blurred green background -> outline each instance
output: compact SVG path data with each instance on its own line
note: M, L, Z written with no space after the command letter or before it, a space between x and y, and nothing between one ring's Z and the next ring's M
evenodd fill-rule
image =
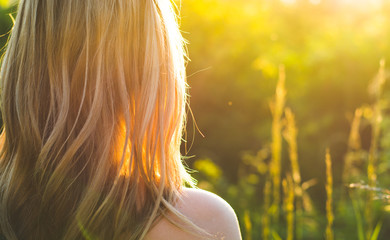
M195 156L187 163L200 172L193 175L200 181L200 185L223 196L236 208L242 227L244 239L263 239L261 219L264 214L263 203L263 188L266 175L249 167L245 160L250 155L262 157L268 163L272 157L267 149L271 141L272 116L269 105L275 93L279 65L284 65L286 73L287 105L295 113L298 132L298 157L303 182L314 179L318 182L307 190L316 210L305 219L301 230L296 229L295 238L306 239L325 239L325 233L325 148L329 147L332 156L336 219L334 227L336 239L358 239L356 216L351 208L343 207L343 203L350 206L343 177L345 157L348 150L348 139L355 108L372 104L376 99L370 97L368 89L378 70L380 59L390 60L390 1L360 0L283 0L182 0L178 5L183 35L188 41L188 52L191 60L188 64L188 81L190 86L191 106L198 126L204 137L193 128L193 122L188 122L188 141L194 144L188 154ZM362 149L368 150L371 142L371 125L362 123L360 129ZM387 165L388 159L382 150L383 163L378 184L386 189L389 176ZM282 161L282 171L287 172L289 168L286 142L283 140ZM274 226L282 239L286 239L285 222L281 221ZM378 239L389 239L390 233L383 227ZM247 224L245 210L250 212L251 229L245 229L243 225ZM211 160L220 171L207 172L211 164ZM359 181L368 182L363 173ZM386 219L384 213L379 213L376 217ZM360 172L366 172L364 163Z
M378 71L380 59L390 61L390 0L183 0L175 1L183 36L188 42L187 48L190 60L187 67L188 82L190 87L190 104L194 118L189 113L186 137L187 142L183 146L183 153L190 168L196 171L192 174L199 182L199 186L219 194L234 207L238 215L244 239L291 239L288 230L288 220L284 220L288 212L282 199L279 206L282 210L270 223L271 235L264 235L264 216L275 214L267 209L264 198L264 185L270 175L268 167L273 158L271 151L273 143L271 131L273 118L269 103L273 101L279 76L279 66L283 65L286 73L286 105L294 112L298 134L297 140L299 168L309 204L299 212L294 211L293 239L330 239L325 230L329 218L325 207L327 199L326 191L325 150L329 146L332 162L334 191L333 198L335 221L332 227L336 239L389 239L390 231L385 226L390 223L386 208L385 192L376 199L367 200L367 191L357 190L361 201L350 201L350 189L346 186L353 180L345 176L345 159L351 148L348 141L355 109L364 106L361 124L358 129L361 139L361 164L356 166L360 175L352 179L364 185L370 181L367 176L368 153L373 141L372 133L373 126L370 115L375 104L381 102L380 135L376 136L379 142L376 155L378 180L375 185L383 189L390 188L389 158L390 137L386 130L390 129L387 104L389 84L384 84L380 99L370 96L368 89ZM5 44L12 22L8 14L16 10L6 1L0 1L0 32L5 35L0 39L1 46ZM284 179L291 170L287 143L284 139L281 144L281 175ZM372 224L362 216L367 213L367 202L374 200ZM298 209L298 197L293 201L294 209ZM377 236L373 234L375 225L380 227ZM280 189L283 200L288 194ZM385 78L389 74L384 66Z
M270 141L272 120L269 104L275 91L279 65L284 64L286 71L287 105L295 112L299 135L299 159L304 179L323 177L324 161L324 147L329 146L332 152L337 180L339 182L353 113L356 108L371 101L367 90L370 80L375 76L381 58L390 59L390 2L386 1L379 5L373 4L380 1L357 1L327 0L317 1L301 0L291 4L282 3L294 1L262 0L182 0L181 17L183 34L189 43L188 48L190 60L188 70L191 99L191 106L200 130L205 136L195 133L195 140L190 153L199 158L210 158L222 168L227 178L233 182L237 181L237 170L244 152L255 152ZM368 132L363 144L367 148L370 140Z

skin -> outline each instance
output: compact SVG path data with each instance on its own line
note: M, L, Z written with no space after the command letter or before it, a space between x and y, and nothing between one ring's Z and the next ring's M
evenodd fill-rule
M215 237L211 238L216 240L241 240L241 235L237 218L235 213L231 206L224 200L215 194L199 189L191 189L185 188L183 191L183 196L176 205L176 209L184 215L191 221L198 226ZM184 231L174 225L164 218L162 218L149 232L144 240L199 240L210 239L210 238L203 238Z

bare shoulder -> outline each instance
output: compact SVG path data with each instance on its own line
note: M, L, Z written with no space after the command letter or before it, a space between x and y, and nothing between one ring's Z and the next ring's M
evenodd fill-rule
M241 236L239 226L235 212L227 202L218 196L210 192L198 189L191 189L185 188L181 197L177 203L175 208L195 224L212 235L212 239L235 240L240 240ZM202 238L197 237L178 228L169 222L168 220L162 219L153 228L149 233L146 239L149 240L180 239L197 240Z
M218 236L218 239L233 240L241 239L238 221L235 213L231 206L224 200L220 197L210 192L198 189L185 189L182 198L177 205L177 209L181 212L197 225L210 233Z

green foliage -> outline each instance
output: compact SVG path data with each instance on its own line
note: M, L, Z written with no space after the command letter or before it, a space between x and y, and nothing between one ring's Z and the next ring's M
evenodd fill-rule
M0 7L4 9L6 9L10 7L11 5L15 4L16 1L14 0L0 0Z
M381 217L384 225L390 220L381 209L381 201L367 189L356 195L357 190L347 190L345 184L359 182L386 187L390 187L390 121L389 86L385 83L380 101L371 94L379 86L372 83L380 59L390 60L390 14L390 0L384 0L380 6L360 0L350 4L345 1L323 0L317 5L308 0L298 0L293 4L285 4L278 0L181 0L181 23L183 34L188 40L189 55L192 60L188 65L188 81L191 88L191 105L199 127L205 138L195 140L191 153L202 159L209 158L219 166L222 172L223 185L214 185L213 190L227 199L237 211L240 219L244 221L246 210L250 212L252 239L271 239L277 236L286 239L288 223L282 218L286 212L276 213L274 187L278 172L274 170L274 179L268 173L279 164L271 164L280 157L280 176L284 179L289 173L293 177L295 192L295 230L294 239L324 239L327 222L326 217L326 176L323 154L327 145L331 150L332 160L334 217L333 228L335 239L357 239L363 235L373 237L376 233L379 240L390 235L390 231L376 227ZM294 135L294 127L290 127L293 138L283 131L288 129L288 119L275 129L275 113L267 106L274 94L280 65L285 65L287 97L286 105L295 116L293 121L300 134ZM380 124L373 125L379 115L373 106L378 103L382 115ZM277 137L280 132L285 139L279 146ZM371 194L373 204L363 204ZM372 214L372 225L368 224L367 214ZM280 218L275 222L270 216L277 214ZM385 68L381 77L388 77L388 72ZM360 109L357 114L353 123L355 109ZM231 196L226 189L235 189ZM353 193L353 203L347 192ZM287 113L283 113L282 119L287 118ZM376 137L378 143L371 144ZM371 169L367 175L368 164ZM369 149L377 149L375 153Z
M194 168L205 174L209 179L214 181L218 180L221 176L221 170L209 159L205 159L203 160L197 160L194 164Z

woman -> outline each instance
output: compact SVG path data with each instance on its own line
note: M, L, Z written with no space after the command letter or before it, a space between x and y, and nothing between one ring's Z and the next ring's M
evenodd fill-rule
M200 190L183 188L183 184L193 185L182 164L179 149L183 126L186 91L183 44L169 0L20 0L17 16L2 64L1 73L1 107L4 126L1 137L2 147L0 165L0 227L2 235L7 239L227 239L241 239L235 213L228 204L215 195Z

